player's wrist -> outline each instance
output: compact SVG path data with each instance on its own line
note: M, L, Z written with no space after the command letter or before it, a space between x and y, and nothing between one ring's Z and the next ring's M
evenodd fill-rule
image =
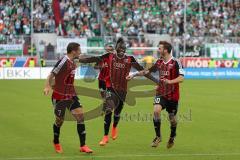
M173 81L172 80L168 80L169 85L170 84L173 84Z
M135 71L137 72L133 72L132 75L131 73L132 77L135 77L139 75L139 71Z

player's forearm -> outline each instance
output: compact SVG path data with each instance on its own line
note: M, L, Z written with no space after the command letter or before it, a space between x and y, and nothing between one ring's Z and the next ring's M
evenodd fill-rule
M141 70L143 71L138 71L133 73L133 77L142 76L144 76L150 72L147 70Z
M150 72L149 71L144 73L148 73L144 75L144 76L152 81L157 84L159 84L159 80L157 79L153 76L152 76Z
M45 87L51 87L51 85L49 85L53 82L54 78L54 74L52 73L51 72L47 78L46 82Z
M95 63L100 61L101 59L98 57L93 57L95 56L91 57L79 57L79 62L82 63L94 63L95 61Z
M181 75L176 78L172 80L170 80L170 84L180 83L184 81L184 76Z

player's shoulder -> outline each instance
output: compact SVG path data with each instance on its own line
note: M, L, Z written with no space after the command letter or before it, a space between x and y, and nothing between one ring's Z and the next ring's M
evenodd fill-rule
M180 59L179 59L175 57L174 58L173 56L172 61L174 61L176 65L181 66L182 66L181 63Z
M52 71L53 74L57 75L59 72L61 70L66 67L69 60L70 59L66 56L63 56L63 57L59 59L57 63L55 65Z
M155 63L158 64L160 64L164 62L163 58L158 58Z
M57 61L56 65L61 64L63 64L61 65L65 64L69 59L66 55L62 57Z
M135 59L136 58L132 55L130 55L126 54L126 57L131 59Z
M103 58L107 58L114 53L106 53L101 56Z
M136 62L136 58L132 55L130 55L126 54L125 56L127 60L128 59L132 62Z
M180 60L178 58L174 57L172 57L172 60L178 62L179 61L180 63Z

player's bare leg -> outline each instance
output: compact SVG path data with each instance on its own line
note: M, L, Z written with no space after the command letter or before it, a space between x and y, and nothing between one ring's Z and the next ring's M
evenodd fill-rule
M86 138L86 134L84 120L83 109L81 108L78 108L71 110L72 115L73 115L77 122L77 131L79 136L80 142L80 150L81 152L92 153L93 151L85 144Z
M153 122L156 135L156 136L153 140L151 146L153 147L157 147L161 141L161 129L160 131L161 125L161 115L160 117L162 108L163 107L159 104L155 104L154 107Z
M62 153L63 151L62 147L59 141L60 131L60 129L64 121L64 119L65 118L56 116L55 123L53 125L54 138L53 142L54 148L57 154L58 153Z
M174 141L176 136L176 132L177 122L176 115L173 113L169 113L169 119L171 127L170 126L171 132L170 136L167 146L167 148L172 148L174 145Z

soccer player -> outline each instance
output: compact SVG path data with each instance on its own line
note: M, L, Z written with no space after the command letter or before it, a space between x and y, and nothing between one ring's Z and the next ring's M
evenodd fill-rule
M103 99L105 96L106 86L105 79L109 73L109 69L108 65L107 60L106 58L102 58L104 59L98 63L97 62L94 68L96 69L100 69L100 71L98 77L98 85L101 96ZM112 45L108 43L108 44L105 45L105 50L106 54L110 53L114 53L114 49Z
M111 123L112 116L112 112L114 112L112 130L111 135L113 140L115 140L116 139L118 135L117 126L119 122L120 118L120 114L122 110L126 96L127 92L127 81L126 77L129 73L132 66L133 67L138 70L143 70L143 67L138 63L137 62L133 56L130 56L126 55L126 45L123 39L119 38L117 41L115 49L116 49L116 53L108 53L97 57L79 58L80 63L88 63L99 62L105 59L109 67L109 73L105 78L106 85L107 89L105 98L105 102L106 108L104 120L104 136L100 142L99 145L103 146L107 144L109 140L108 136ZM146 74L145 76L150 79L154 81L155 79L150 74Z
M155 130L156 136L153 141L152 143L152 147L157 147L158 145L161 141L161 133L160 129L161 125L161 121L160 114L162 110L166 108L167 113L168 112L169 116L171 133L170 136L167 146L167 148L171 148L174 144L174 140L176 136L176 132L177 124L176 115L178 110L179 92L179 83L184 81L184 74L182 66L180 62L175 58L171 55L172 45L167 42L160 41L159 45L160 57L156 62L150 69L141 71L140 72L136 72L127 76L128 81L129 80L136 76L141 76L154 72L158 71L159 72L159 76L160 82L157 89L156 90L156 95L154 101L154 113L153 122Z
M76 67L76 64L74 63L74 59L78 58L81 53L79 44L74 42L68 44L67 49L67 54L61 59L57 62L47 79L44 90L44 95L48 95L52 87L51 84L55 79L55 83L53 87L52 102L54 107L55 118L56 116L55 122L53 125L53 131L54 137L53 142L55 150L58 154L63 152L62 146L60 144L59 139L60 133L60 129L64 121L64 117L66 108L68 108L77 122L77 131L79 136L80 142L80 151L82 152L91 153L92 151L85 143L86 136L84 120L83 113L82 105L80 104L79 99L76 94L74 87L74 79Z

